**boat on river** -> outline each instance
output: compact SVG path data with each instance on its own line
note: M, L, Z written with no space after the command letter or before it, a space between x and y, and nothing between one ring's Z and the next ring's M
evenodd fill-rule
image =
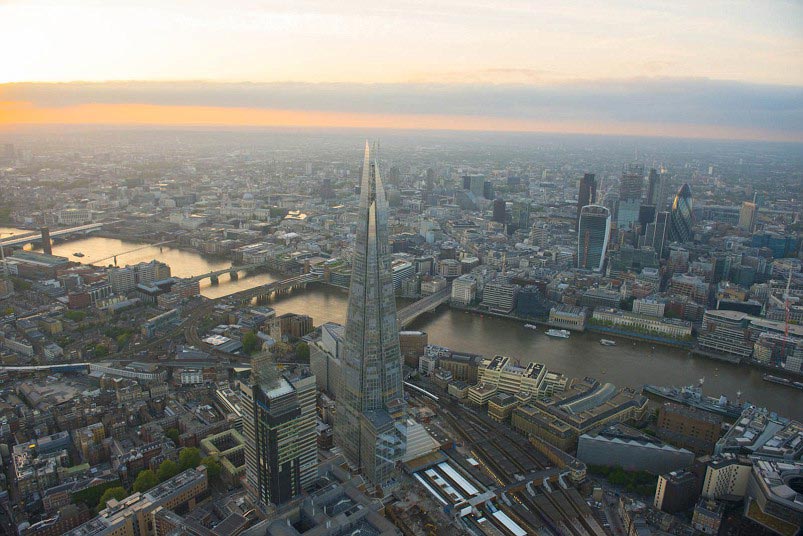
M604 346L615 346L616 344L616 342L612 340L606 339L600 339L600 344L602 344Z
M571 333L567 330L550 329L546 331L546 335L553 337L559 338L568 339Z
M762 376L762 380L777 384L795 388L803 391L803 382L795 381L790 380L786 378L774 376L769 374L765 374Z
M539 329L538 328L538 326L531 324L524 324L524 327L528 329L535 330Z
M738 419L745 408L752 404L740 402L741 392L739 392L736 403L730 402L723 394L718 398L704 395L702 391L703 380L696 386L692 385L679 388L645 384L642 389L643 393L701 410L720 415L728 419L734 420Z

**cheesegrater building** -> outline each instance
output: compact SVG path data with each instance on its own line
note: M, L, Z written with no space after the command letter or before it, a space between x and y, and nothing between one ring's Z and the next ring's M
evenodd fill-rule
M382 486L389 484L394 476L396 463L401 460L405 450L405 405L403 397L401 362L388 232L388 207L378 167L366 142L362 174L356 238L352 262L352 270L346 327L342 385L337 396L337 407L334 430L335 442L353 465L357 467L372 484Z

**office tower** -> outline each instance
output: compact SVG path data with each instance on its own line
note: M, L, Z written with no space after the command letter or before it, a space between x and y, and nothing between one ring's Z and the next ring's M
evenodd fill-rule
M471 176L467 175L466 175L462 177L462 189L465 190L470 190L471 186Z
M580 214L583 207L588 205L592 205L596 203L596 190L597 186L596 182L595 175L591 173L586 173L581 180L580 183L578 195L577 212L577 220L575 224L575 230L578 230Z
M511 224L516 229L529 229L530 225L530 212L531 206L529 202L518 201L513 203L511 211Z
M433 168L428 168L426 172L426 179L425 184L426 192L432 192L434 188L435 176L435 172Z
M663 258L668 234L670 214L669 212L659 212L656 216L655 222L651 230L647 234L647 240L646 245L651 245L656 252L659 259Z
M693 222L693 201L690 187L688 183L684 183L679 190L674 199L670 210L669 233L668 233L670 241L683 242L690 241L693 237L693 232L692 228Z
M243 404L243 431L245 438L246 486L254 499L264 504L281 504L300 495L303 489L315 480L317 469L316 420L316 391L315 376L306 372L299 376L282 376L269 356L263 355L252 360L252 373L250 382L241 384L241 397Z
M658 212L667 210L667 200L669 196L669 192L671 177L665 168L661 168L658 175L658 185L655 199L651 203L655 205Z
M492 218L494 222L505 224L506 222L506 203L503 199L499 198L494 200L493 205L493 214Z
M648 175L648 186L647 195L645 200L647 204L653 205L657 205L657 198L659 194L660 188L660 176L655 168L651 168Z
M649 170L648 181L648 189L645 203L649 205L654 205L657 211L661 211L665 210L668 191L669 176L664 168L660 172L653 168Z
M395 166L391 166L388 175L388 180L389 184L398 186L401 181L401 171L399 167L394 165Z
M640 229L639 232L642 236L645 234L647 226L655 221L656 213L656 207L652 205L645 204L640 207L639 212L639 216L638 220Z
M604 264L605 254L610 236L611 222L610 213L607 208L597 205L589 205L582 208L579 222L577 252L577 268L601 272Z
M388 208L377 163L371 160L370 146L366 143L362 177L362 190L358 211L357 231L353 255L348 309L345 333L345 347L342 385L338 395L338 404L334 429L335 441L351 463L360 469L365 477L377 486L387 484L393 476L396 462L403 456L405 448L405 405L403 396L400 352L388 233Z
M634 224L638 222L639 210L642 201L643 179L643 166L636 164L630 164L622 174L620 181L619 196L619 202L617 218L617 227L622 230L631 228Z
M485 181L483 187L483 195L485 199L492 200L494 199L494 191L493 184L489 181Z
M324 178L322 182L320 194L322 199L326 200L327 199L331 199L335 197L335 193L331 183L331 178Z
M472 175L470 178L470 190L478 200L484 197L485 185L485 181L483 175Z
M619 194L615 192L609 191L605 196L602 204L608 209L611 215L612 223L618 221L618 211L620 199L619 198Z
M755 226L757 214L757 207L755 203L749 202L743 202L741 208L738 226L741 229L751 233L755 230Z
M765 193L755 192L753 196L753 202L756 206L757 211L762 205L763 205L765 197Z

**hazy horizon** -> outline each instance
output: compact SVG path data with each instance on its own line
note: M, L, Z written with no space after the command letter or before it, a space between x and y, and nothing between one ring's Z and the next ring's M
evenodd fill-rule
M404 0L391 6L351 0L334 5L316 0L293 3L238 1L224 7L210 1L165 3L123 1L112 5L88 0L64 5L41 0L0 2L0 47L9 51L0 78L0 126L44 124L345 127L354 128L538 132L803 142L803 4L783 1L760 3L718 1L636 4L622 0L601 5L586 1L572 6L552 1L469 2Z

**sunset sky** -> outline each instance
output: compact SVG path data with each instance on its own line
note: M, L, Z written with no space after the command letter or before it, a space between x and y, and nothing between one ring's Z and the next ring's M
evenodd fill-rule
M355 127L572 132L803 141L803 2L795 0L646 2L617 0L601 2L447 0L376 2L299 0L286 2L176 0L171 2L139 1L0 0L0 125L51 124L99 124L241 126L350 126Z

